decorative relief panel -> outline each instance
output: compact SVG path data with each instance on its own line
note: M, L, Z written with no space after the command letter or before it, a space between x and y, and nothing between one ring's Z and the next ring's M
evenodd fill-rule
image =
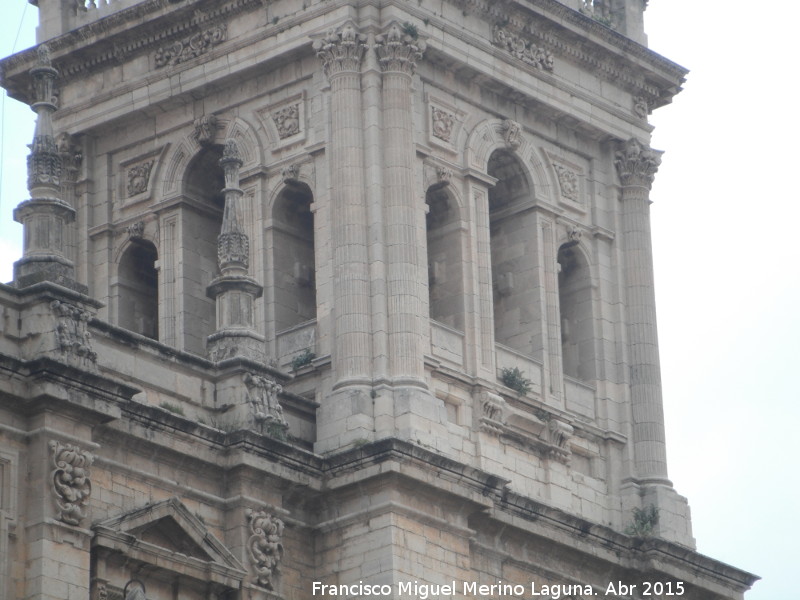
M85 509L89 497L91 493L91 482L89 476L89 468L93 461L93 457L90 453L70 444L65 444L54 440L49 443L49 447L53 455L53 461L55 468L52 474L53 490L55 501L60 511L57 519L69 524L79 526L86 516Z
M305 114L305 99L304 94L298 94L286 100L268 106L256 111L257 115L265 129L273 151L277 151L305 141L306 137Z
M448 150L452 152L457 152L458 144L458 137L464 121L465 113L459 110L445 101L429 95L427 99L428 103L428 139L431 144Z
M136 165L131 166L127 168L127 197L129 198L147 192L149 183L150 174L155 161L149 160Z
M579 191L579 179L576 172L560 164L554 163L553 166L557 176L560 192L562 197L575 202L580 202Z
M280 564L284 551L282 543L284 524L279 518L262 510L248 510L247 514L251 535L247 543L247 551L254 570L257 583L271 591L275 591L276 585L276 576L280 569Z
M91 334L88 330L88 322L91 317L90 313L76 306L56 300L50 303L50 307L56 316L56 327L55 332L57 348L64 357L73 359L86 366L93 366L97 359L97 353L93 350L91 342Z
M210 49L226 40L227 36L226 24L220 24L189 36L157 50L154 57L155 68L162 68L169 65L176 65L207 53Z
M544 153L546 160L552 168L550 177L555 180L554 192L559 203L578 212L585 213L587 209L585 185L586 175L589 166L586 160L579 156L568 154L564 151L550 152L545 149Z
M553 71L554 63L553 55L548 51L534 45L530 42L525 40L520 36L511 32L504 28L496 26L493 32L493 43L507 52L516 58L538 69L549 71Z
M156 175L161 161L161 157L166 149L166 145L146 154L124 159L119 163L118 174L119 185L118 190L119 198L123 199L123 205L127 205L150 199L152 195Z

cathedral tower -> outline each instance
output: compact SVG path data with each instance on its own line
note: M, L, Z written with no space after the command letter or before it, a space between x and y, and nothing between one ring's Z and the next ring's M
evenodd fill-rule
M1 287L0 368L0 596L17 599L304 599L319 597L561 597L738 599L757 578L694 552L688 504L667 477L648 204L662 152L650 148L648 115L678 94L687 71L647 49L642 19L647 0L30 0L39 10L38 46L2 60L3 86L38 114L27 175L31 195L15 211L26 244L12 283Z

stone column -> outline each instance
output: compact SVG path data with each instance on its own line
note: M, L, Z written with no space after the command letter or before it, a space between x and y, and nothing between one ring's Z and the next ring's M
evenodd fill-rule
M211 282L207 290L208 296L216 300L217 331L208 337L208 355L215 361L238 357L243 357L262 362L264 358L264 338L256 333L254 327L254 304L256 299L261 296L263 289L256 280L248 276L249 258L249 238L244 232L241 203L243 192L239 187L239 172L242 162L236 142L231 139L226 141L220 163L224 171L225 185L223 192L225 199L222 228L218 238L218 259L221 275Z
M67 228L75 221L75 209L61 199L62 162L53 132L52 115L55 111L54 83L59 72L52 67L48 46L43 45L38 48L38 64L30 71L34 94L32 109L37 113L37 122L28 162L28 186L31 198L21 203L14 211L14 219L23 225L23 257L14 264L14 280L17 287L23 288L42 281L50 281L83 293L87 293L87 287L74 282L74 263L69 259L67 243L69 239Z
M668 484L667 475L664 420L657 335L649 205L649 191L660 162L660 152L654 151L632 138L617 152L615 162L622 185L622 227L623 263L625 287L633 429L633 445L636 473L639 483L657 483Z
M387 273L389 374L394 385L426 387L424 379L423 344L427 322L423 309L427 292L422 253L424 242L420 237L419 223L423 208L415 193L413 166L415 152L413 136L412 78L416 64L425 49L423 42L393 23L385 34L377 36L375 48L383 75L382 93L384 138L384 194Z
M335 343L332 350L332 363L335 380L334 389L356 385L371 385L371 353L370 288L368 250L366 197L364 183L363 122L360 67L366 48L366 37L358 33L352 25L347 24L338 31L332 31L323 38L314 42L314 48L322 62L331 87L331 132L330 165L332 176L331 196L334 312L333 318Z

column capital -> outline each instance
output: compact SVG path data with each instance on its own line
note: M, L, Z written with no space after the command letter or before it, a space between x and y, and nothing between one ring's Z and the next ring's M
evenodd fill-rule
M650 188L661 161L662 151L653 150L632 137L629 141L620 143L620 148L615 154L615 162L623 187L633 186Z
M324 71L327 77L331 78L339 73L358 72L367 47L366 42L366 35L360 34L352 24L348 23L338 30L331 30L321 38L313 41L313 47L318 57L322 60Z
M398 72L413 75L417 62L421 59L426 47L425 42L419 38L415 27L408 23L401 25L393 22L385 33L375 37L375 48L382 71L387 72Z

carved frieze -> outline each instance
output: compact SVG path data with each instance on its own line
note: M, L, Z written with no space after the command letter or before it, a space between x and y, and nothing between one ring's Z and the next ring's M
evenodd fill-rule
M295 103L273 112L272 117L280 139L282 140L300 133L300 103Z
M169 65L176 65L207 53L210 49L226 40L227 34L226 24L219 24L175 42L156 51L154 58L155 68L162 68Z
M386 33L375 37L375 48L381 68L384 72L402 72L410 75L414 73L417 62L421 59L426 47L425 43L417 37L416 31L409 23L402 26L395 23L391 25Z
M548 51L542 48L536 46L517 35L500 26L495 26L493 33L493 43L518 59L541 70L552 71L554 66L554 59L552 54Z
M271 591L275 591L277 582L275 577L280 570L280 564L284 551L282 541L284 526L283 521L263 510L247 510L247 516L251 533L247 543L247 551L253 567L257 584Z
M89 469L93 461L92 455L76 446L53 440L49 442L49 447L52 453L55 469L52 474L53 491L59 511L57 519L69 524L79 526L86 516L85 507L91 492L91 485Z
M97 355L91 345L91 334L88 330L88 322L91 317L90 313L68 303L55 300L49 305L57 317L56 331L55 331L57 346L62 355L78 359L84 362L95 363L97 359Z
M155 160L150 160L128 167L127 172L127 194L129 198L146 192L148 189L150 176Z
M579 192L580 188L578 174L574 171L560 164L554 163L553 166L557 176L560 192L562 197L575 202L580 202Z
M351 24L347 24L338 31L331 30L322 38L315 41L313 47L318 57L322 60L324 72L329 78L343 72L356 72L360 71L360 65L367 48L365 35L358 33Z

